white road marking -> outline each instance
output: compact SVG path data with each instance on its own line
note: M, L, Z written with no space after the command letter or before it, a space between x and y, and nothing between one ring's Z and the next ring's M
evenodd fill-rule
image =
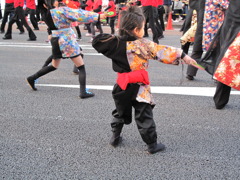
M161 94L168 94L183 95L198 96L202 96L213 97L216 88L214 87L181 87L159 86L151 86L151 91L152 93ZM55 87L74 88L79 88L79 85L71 85L53 84L36 84L36 86ZM107 85L87 85L87 88L91 89L102 90L112 90L113 88L113 86ZM240 91L236 91L234 90L230 92L233 95L240 95Z

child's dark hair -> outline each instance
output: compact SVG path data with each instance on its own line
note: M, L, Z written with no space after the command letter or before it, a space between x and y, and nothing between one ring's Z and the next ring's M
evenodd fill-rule
M136 6L130 6L126 11L122 11L121 16L120 24L119 35L121 36L125 35L136 36L131 32L136 28L141 29L145 20L145 18L143 14L142 9Z

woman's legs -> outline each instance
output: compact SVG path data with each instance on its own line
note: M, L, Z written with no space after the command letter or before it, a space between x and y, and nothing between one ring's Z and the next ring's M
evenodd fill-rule
M51 72L55 70L59 67L60 61L60 59L57 60L55 59L52 60L52 65L43 67L37 72L31 76L30 75L27 79L27 81L32 89L35 91L38 89L35 86L35 80L42 76Z
M79 77L80 91L80 95L79 97L83 99L83 98L87 98L95 96L94 95L94 93L88 92L86 89L86 73L84 63L82 58L80 55L74 58L71 58L71 59L79 71Z

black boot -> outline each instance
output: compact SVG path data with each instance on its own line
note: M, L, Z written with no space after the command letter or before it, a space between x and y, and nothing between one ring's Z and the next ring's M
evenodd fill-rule
M123 124L119 124L117 125L115 126L117 127L112 128L112 132L113 132L112 136L110 140L110 145L114 146L112 147L117 147L121 141L122 139L121 135L120 137L121 131L122 133Z
M80 96L79 96L81 99L93 97L95 94L91 92L88 92L86 89L86 75L85 66L83 65L76 68L79 70L79 75L80 91Z
M148 150L147 151L151 154L157 153L157 152L165 150L165 148L166 148L164 144L155 142L156 143L149 144L148 146Z
M42 68L47 66L52 62L53 56L54 55L50 55L47 59L42 67Z
M52 71L56 70L56 68L51 65L49 66L43 67L43 68L33 75L28 77L27 80L28 83L33 90L36 91L37 89L35 86L35 80L44 75Z

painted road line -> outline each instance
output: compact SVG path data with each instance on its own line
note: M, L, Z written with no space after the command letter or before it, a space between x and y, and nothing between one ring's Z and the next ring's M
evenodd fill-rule
M180 87L172 86L174 87L168 86L151 86L151 91L152 93L161 94L168 94L181 95L200 96L204 96L213 97L214 94L216 89L215 87ZM36 84L36 86L54 87L73 88L79 88L79 85L71 85L53 84ZM112 90L113 88L113 86L105 85L87 85L87 88L91 89L102 90ZM240 95L240 91L231 91L231 94L234 95Z

